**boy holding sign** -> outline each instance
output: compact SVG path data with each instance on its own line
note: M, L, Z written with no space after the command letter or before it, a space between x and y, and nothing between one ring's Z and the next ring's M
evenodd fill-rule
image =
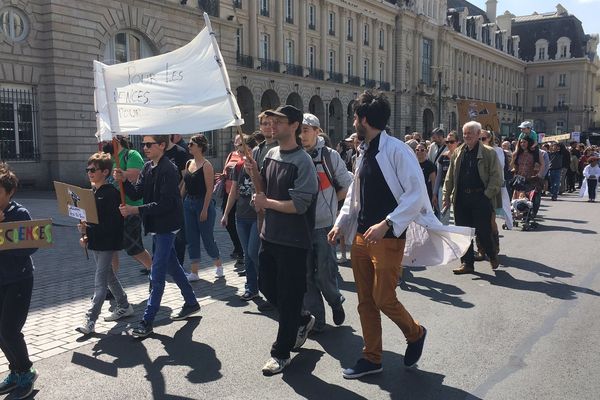
M33 264L31 256L37 249L32 247L23 249L0 250L0 348L9 362L10 373L0 384L0 395L11 393L11 398L20 399L26 398L33 392L33 385L38 375L36 370L32 367L24 337L21 331L27 318L33 289ZM26 208L11 200L18 185L18 179L6 163L0 163L0 223L31 220L29 213Z
M133 314L133 308L129 303L125 293L112 268L111 264L114 253L122 249L123 237L123 218L119 211L120 195L117 189L106 181L112 170L113 164L109 154L99 152L92 155L88 160L87 175L93 187L98 217L98 224L86 223L82 221L78 226L80 232L84 235L81 240L81 244L92 251L96 264L94 295L92 299L92 304L86 315L86 319L82 326L75 328L79 333L86 334L94 333L95 323L101 311L108 288L114 296L117 303L116 309L109 315L105 317L105 321L115 321Z

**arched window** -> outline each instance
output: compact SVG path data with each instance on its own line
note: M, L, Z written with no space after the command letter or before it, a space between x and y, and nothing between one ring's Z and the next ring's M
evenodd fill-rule
M562 37L558 39L557 44L557 53L555 59L559 59L570 58L571 56L570 50L571 44L571 40L567 37Z
M547 60L548 58L548 41L544 39L540 39L535 43L536 49L536 51L534 60L537 61Z
M141 34L127 30L118 33L110 40L105 49L104 56L104 63L109 64L114 64L127 62L152 56L156 54L156 52L150 43Z

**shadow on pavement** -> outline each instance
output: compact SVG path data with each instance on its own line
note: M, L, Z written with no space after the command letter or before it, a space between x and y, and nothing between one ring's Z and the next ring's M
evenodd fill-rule
M592 230L584 229L580 229L572 228L564 226L548 225L542 222L543 223L540 223L536 229L536 231L553 231L568 232L572 232L586 234L597 234L597 232Z
M165 367L174 365L187 366L191 369L186 376L190 383L201 383L219 380L222 376L220 372L221 364L213 348L205 344L193 340L193 333L200 323L202 318L191 318L171 337L154 332L149 338L160 340L167 355L158 356L155 360L151 359L143 341L122 336L106 336L92 347L93 357L74 351L71 362L105 375L117 377L119 369L132 368L142 364L146 371L145 378L151 385L153 399L177 399L186 400L191 398L166 394L165 380L161 370ZM111 363L97 357L107 355L115 359ZM123 345L127 345L127 351L123 351Z
M327 354L340 362L340 367L353 364L360 355L363 347L363 338L359 335L354 333L357 331L350 326L343 325L338 327L328 327L323 332L309 336L309 339L313 340L319 344Z
M359 395L346 388L326 382L314 375L313 372L319 359L325 354L323 351L311 349L305 349L293 358L290 368L284 370L282 380L288 384L297 394L303 398L312 399L367 399Z
M566 271L553 268L541 263L536 262L531 260L503 255L498 255L500 264L508 267L512 267L531 272L543 277L550 278L567 278L574 277L572 273Z
M465 301L459 296L466 293L463 290L453 285L439 282L426 278L412 275L414 271L425 271L424 267L405 267L403 271L402 281L399 286L404 291L414 292L428 297L433 301L443 304L450 305L461 308L471 308L475 305Z
M494 276L477 272L473 273L481 280L484 280L495 286L499 286L517 290L537 292L548 295L550 297L566 300L572 300L577 298L577 293L583 293L595 296L600 296L600 293L591 289L562 283L558 281L527 281L516 279L506 271L502 270L497 270Z
M547 217L543 217L543 220L547 220L554 221L571 223L580 224L586 224L590 221L572 219L554 218Z

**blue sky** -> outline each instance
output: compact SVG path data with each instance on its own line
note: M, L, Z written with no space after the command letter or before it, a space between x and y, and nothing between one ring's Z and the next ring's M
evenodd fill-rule
M502 14L507 10L516 15L526 15L531 14L536 11L539 13L555 11L555 6L560 3L570 14L574 15L582 22L585 33L591 34L594 33L600 33L600 0L556 0L552 1L544 0L498 0L497 13L498 15ZM484 10L486 9L486 0L468 0L473 4Z

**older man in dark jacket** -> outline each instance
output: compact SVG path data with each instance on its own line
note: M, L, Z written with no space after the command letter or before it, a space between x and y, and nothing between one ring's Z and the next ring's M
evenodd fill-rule
M443 189L443 208L453 206L456 225L476 228L476 234L486 253L489 258L493 270L497 269L499 265L492 236L492 225L493 205L503 183L503 173L495 151L490 147L486 146L479 141L481 134L481 125L474 120L463 125L463 134L464 144L454 152L446 177ZM456 274L465 274L474 272L474 258L473 243L461 259L462 267L452 270Z

